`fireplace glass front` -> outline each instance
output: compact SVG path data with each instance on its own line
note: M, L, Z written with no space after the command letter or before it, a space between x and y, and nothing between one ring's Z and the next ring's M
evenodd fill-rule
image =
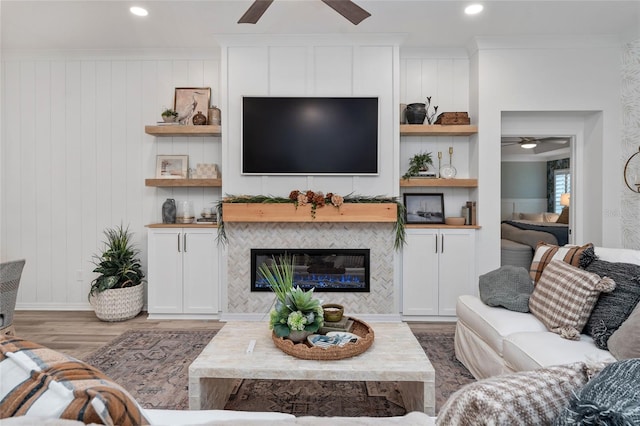
M286 254L294 259L294 285L306 290L314 287L316 291L337 292L370 292L370 249L251 249L251 291L271 291L269 285L259 271L259 266L266 262L272 262L277 261Z

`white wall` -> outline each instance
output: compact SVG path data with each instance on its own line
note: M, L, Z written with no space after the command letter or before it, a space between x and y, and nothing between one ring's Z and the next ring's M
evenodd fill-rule
M511 111L531 111L584 113L584 139L581 152L575 160L576 167L581 167L586 171L580 176L582 192L576 193L576 211L589 211L583 218L582 240L576 243L591 241L598 245L621 247L619 215L620 211L620 178L620 130L620 70L621 50L618 41L605 39L556 41L549 47L549 40L527 39L503 41L490 38L480 38L473 54L472 66L478 78L477 91L472 92L472 104L477 102L479 131L478 137L479 221L483 227L479 234L479 274L499 267L500 166L501 113ZM605 188L617 188L606 192Z
M144 125L158 122L162 106L173 106L174 87L212 87L214 102L219 101L219 52L199 52L182 51L125 53L95 52L49 52L42 54L2 55L2 166L0 256L2 260L23 258L27 260L19 290L18 307L36 309L88 309L87 294L93 275L92 254L100 250L104 227L122 224L129 225L142 252L141 258L146 266L146 224L161 222L160 207L166 197L194 199L197 207L220 196L211 190L195 189L160 189L144 187L144 179L154 176L156 154L189 154L193 162L220 162L220 147L208 138L164 138L158 141L144 133Z

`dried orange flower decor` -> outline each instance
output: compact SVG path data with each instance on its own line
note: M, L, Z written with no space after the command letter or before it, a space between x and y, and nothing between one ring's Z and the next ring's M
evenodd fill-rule
M312 206L311 211L312 217L315 217L315 210L320 207L324 206L328 203L336 207L340 207L344 202L344 198L341 196L330 192L325 195L321 192L314 192L310 190L302 192L298 190L294 190L289 194L289 198L296 206L300 205L302 206L310 204Z

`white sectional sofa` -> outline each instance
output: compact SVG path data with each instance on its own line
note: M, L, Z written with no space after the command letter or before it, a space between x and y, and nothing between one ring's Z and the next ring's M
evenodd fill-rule
M591 337L583 334L578 341L564 339L557 334L548 331L544 324L531 314L511 311L503 308L486 306L477 296L463 295L458 298L456 310L458 318L455 339L455 353L458 360L463 363L477 379L481 379L502 374L582 361L595 362L612 362L616 360L608 351L596 348ZM640 264L640 250L601 248L595 247L595 254L604 261Z

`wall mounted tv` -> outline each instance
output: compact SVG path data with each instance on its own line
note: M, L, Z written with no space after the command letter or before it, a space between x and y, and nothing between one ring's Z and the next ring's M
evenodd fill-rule
M254 97L244 96L242 104L242 173L257 175L376 175L378 171L378 97Z

